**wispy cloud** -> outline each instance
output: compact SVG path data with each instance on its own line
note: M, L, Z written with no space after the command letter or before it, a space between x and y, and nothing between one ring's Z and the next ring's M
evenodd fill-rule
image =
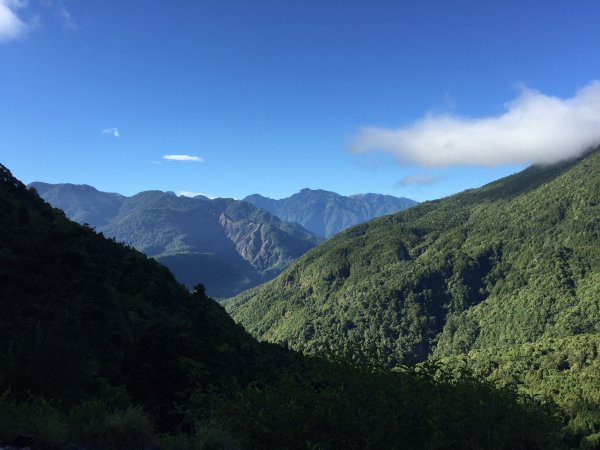
M538 91L523 87L517 98L507 104L505 113L497 116L478 118L468 118L445 114L429 114L409 126L396 129L369 127L362 129L352 142L351 151L357 153L379 150L391 153L400 164L414 163L422 166L439 167L455 165L488 166L529 162L552 163L581 155L589 147L600 144L600 81L593 81L570 98L563 99L546 95Z
M173 161L195 162L204 162L204 160L200 157L191 155L179 154L168 154L162 156L163 159Z
M395 183L395 187L400 188L417 185L419 186L432 184L441 179L441 176L423 175L410 175L402 178L399 181Z
M112 128L110 128L102 130L102 133L111 135L116 138L120 138L120 134L118 128L114 127Z
M30 24L24 21L17 13L18 10L26 6L26 2L19 0L0 0L0 43L10 41L18 38L24 34L30 28Z
M64 4L63 0L40 0L41 5L51 10L51 13L60 20L65 28L71 30L75 30L79 29L73 18L71 14Z
M192 198L197 196L201 196L206 197L212 199L217 197L212 197L206 194L198 192L186 191L179 191L178 195Z
M76 31L78 27L69 11L62 5L55 10L56 16L60 18L62 22L64 27L70 30Z

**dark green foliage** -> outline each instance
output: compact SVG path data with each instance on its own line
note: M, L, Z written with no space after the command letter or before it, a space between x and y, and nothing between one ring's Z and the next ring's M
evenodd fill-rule
M0 182L0 203L3 213L0 218L0 387L11 387L17 398L29 391L74 402L95 396L111 399L118 405L139 404L167 423L180 423L181 417L176 411L199 407L206 389L229 390L232 383L242 384L255 379L262 370L264 350L227 316L221 307L198 290L192 297L184 287L176 283L170 272L155 261L134 250L106 239L93 230L68 221L60 211L54 210L16 180L2 167ZM267 358L278 358L277 351L271 350Z
M32 396L17 403L8 392L0 397L0 442L11 442L19 435L33 436L35 448L48 449L63 448L69 442L87 442L106 450L117 450L126 449L131 450L148 448L156 439L151 418L138 407L131 407L116 410L109 407L105 402L98 400L85 402L67 411L60 402L50 402L39 396Z
M148 191L129 197L99 191L87 185L31 183L40 195L54 206L63 209L69 218L82 224L86 223L107 235L132 246L159 261L170 269L179 281L191 288L199 282L206 283L208 295L227 297L273 278L293 261L315 245L320 239L299 225L284 222L272 215L245 202L228 199L189 198L159 191Z
M172 449L237 448L555 448L560 440L551 410L516 394L509 388L499 390L462 372L460 378L431 366L394 372L354 363L311 360L271 344L259 344L234 323L217 303L207 297L201 284L190 294L165 268L140 253L67 220L61 212L53 209L0 167L0 343L0 419L0 440L11 441L20 432L34 436L36 448L58 448L67 442L92 443L103 449L143 449L156 442ZM345 276L347 269L343 263L330 274Z
M248 387L226 411L235 431L243 437L242 442L246 448L314 449L399 449L412 448L435 449L494 449L557 448L558 437L555 420L533 401L525 397L518 398L511 388L496 389L491 383L482 383L465 371L454 374L431 365L425 365L412 369L404 367L395 371L361 365L350 366L347 362L326 362L315 366L308 376L288 375L278 385L266 387Z
M347 197L332 192L321 190L302 189L301 191L287 198L276 200L264 197L258 194L249 195L243 200L270 212L285 221L298 223L317 235L329 238L351 226L359 224L374 218L393 213L414 205L418 203L409 199L377 194L360 194Z

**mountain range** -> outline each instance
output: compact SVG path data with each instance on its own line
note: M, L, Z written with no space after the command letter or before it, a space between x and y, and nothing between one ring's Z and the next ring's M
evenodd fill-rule
M336 448L353 449L454 448L468 442L470 448L560 448L563 433L551 409L526 396L519 396L512 387L502 388L476 378L465 371L447 371L432 364L392 371L356 361L312 359L272 344L259 343L231 320L220 305L207 297L201 285L191 293L160 263L87 227L68 220L62 211L51 207L0 164L0 392L0 448L69 449L73 448L190 450L202 448L264 449Z
M498 383L518 383L528 393L560 405L573 432L593 435L600 427L600 397L596 386L600 376L600 302L600 148L580 158L548 166L534 165L507 178L439 200L426 202L396 214L374 220L342 232L304 255L273 281L244 292L225 304L231 315L256 337L311 354L360 354L389 367L435 359L457 367L471 367Z
M444 442L472 442L474 448L597 448L600 444L600 301L600 148L579 158L551 165L534 165L521 172L489 184L351 227L305 253L272 281L247 290L223 303L232 317L258 339L282 345L273 351L233 328L199 286L192 297L210 307L203 312L183 306L189 299L160 266L131 249L104 239L88 227L76 227L44 204L6 171L2 172L0 277L3 335L0 349L2 386L21 392L44 392L54 398L77 395L77 390L101 392L107 380L120 386L101 395L116 399L125 385L130 397L160 413L180 417L205 408L205 391L204 379L225 387L228 380L247 380L233 390L239 401L219 399L222 423L251 449L270 441L273 448L282 442L332 443L341 448L357 448L356 442L376 442L375 448L444 448ZM69 212L83 220L99 220L115 210L130 234L144 245L187 251L186 230L177 219L202 207L235 223L248 219L247 208L262 217L275 217L243 201L180 198L171 193L145 192L133 203L111 193L98 205ZM154 222L164 231L144 242L142 231ZM165 386L146 374L156 371L173 381ZM191 330L208 322L215 326L196 336ZM304 359L289 349L331 360ZM361 421L347 420L359 405ZM6 395L0 398L0 412L8 411ZM184 398L173 413L167 406ZM77 358L88 354L94 357L84 363ZM108 231L115 222L111 220L102 225ZM222 323L226 345L220 345ZM218 363L222 351L230 358ZM164 359L165 365L147 364ZM419 404L438 406L423 410ZM232 226L226 219L219 226Z
M243 201L219 198L213 199L200 195L192 198L176 195L172 192L146 191L130 197L99 191L88 185L34 183L29 184L48 202L64 211L69 218L81 224L87 224L108 236L130 245L163 263L173 272L178 280L191 288L201 281L211 296L226 298L273 278L292 262L318 243L334 232L377 216L402 209L416 202L377 194L364 194L348 197L325 191L305 189L288 199L274 200L256 195L248 197ZM316 234L306 229L302 223L318 230Z
M132 246L166 265L175 275L178 280L191 288L200 283L204 284L209 294L218 297L227 297L272 278L293 261L322 240L297 224L285 222L269 213L246 202L220 198L211 199L201 196L193 198L178 196L171 192L147 191L128 197L112 193L101 192L90 186L67 184L51 184L36 182L29 185L43 198L54 206L63 210L68 217L81 224L87 224L108 236Z
M317 235L322 237L329 238L350 227L381 216L397 212L417 204L417 202L408 198L369 193L347 196L343 196L333 192L322 190L303 189L290 197L276 200L256 194L250 195L244 198L245 201L270 212L283 220L298 223Z

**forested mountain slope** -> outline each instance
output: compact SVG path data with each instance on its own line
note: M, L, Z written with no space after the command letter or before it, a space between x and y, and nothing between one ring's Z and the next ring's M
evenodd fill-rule
M324 352L364 355L387 366L441 358L448 367L460 370L466 367L496 384L518 386L519 390L549 404L557 404L565 420L569 446L600 449L600 398L598 394L600 364L600 150L596 149L580 159L551 166L532 166L522 172L476 189L440 200L421 204L408 210L349 229L306 254L272 282L240 294L226 305L230 313L255 336L309 353Z
M394 372L370 366L309 359L270 344L260 344L234 323L217 303L207 297L200 286L192 295L157 261L66 219L62 212L52 208L0 166L0 319L0 446L16 445L39 449L98 448L109 450L154 448L180 450L206 448L255 449L343 448L347 449L458 448L561 448L558 424L549 411L527 397L518 397L513 389L497 389L462 372L459 377L431 366Z
M61 211L54 209L13 177L5 167L0 165L0 284L0 382L3 393L8 387L15 394L37 393L69 403L96 396L119 405L131 402L142 405L162 420L178 422L182 416L175 413L178 404L184 410L195 405L209 386L225 389L235 379L244 384L264 373L262 356L280 357L276 351L267 351L231 320L220 306L199 291L192 297L183 285L177 283L168 269L137 251L105 238L92 229L67 220Z
M360 194L349 196L343 196L333 192L322 190L301 189L301 191L287 198L277 200L265 197L258 194L249 195L243 200L268 211L285 221L298 223L319 236L328 238L351 226L365 222L373 218L397 212L417 204L417 202L408 198L377 194Z
M54 185L36 182L31 184L43 198L54 206L63 209L69 218L82 224L87 223L108 236L131 245L169 267L179 281L191 288L202 280L210 296L227 297L272 278L293 261L315 245L320 239L299 225L285 222L267 212L244 202L228 199L189 198L159 191L147 191L128 197L99 191L87 185L60 184Z
M600 448L600 392L598 388L600 377L600 333L587 333L563 337L544 337L531 343L503 346L494 346L473 350L468 353L446 357L441 360L444 366L454 369L462 370L466 368L497 386L516 386L519 391L546 404L556 404L559 408L565 424L565 440L573 449L577 447L591 449Z
M598 301L600 286L600 152L596 150L583 158L548 167L533 166L519 173L474 190L470 190L441 200L424 203L402 212L351 228L309 252L270 283L240 294L227 304L231 314L255 336L308 352L327 350L375 352L390 365L423 361L431 355L442 356L489 346L525 343L547 336L561 336L598 331L600 324Z

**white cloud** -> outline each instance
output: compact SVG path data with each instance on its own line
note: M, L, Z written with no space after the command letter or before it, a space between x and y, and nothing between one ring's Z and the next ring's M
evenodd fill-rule
M109 134L119 139L120 135L118 128L114 127L112 128L110 128L102 130L102 133L107 134Z
M600 81L594 81L578 91L572 98L563 99L545 95L535 90L523 88L517 98L506 105L506 111L498 116L478 118L468 118L444 114L430 114L407 127L395 129L369 127L362 129L354 139L350 151L357 153L379 150L391 153L400 164L414 163L423 166L438 167L454 165L494 166L508 164L537 162L542 163L552 163L581 155L587 149L600 143Z
M204 162L204 161L201 157L189 155L181 154L166 154L168 155L163 155L162 158L166 160L176 161L195 162Z
M75 30L78 28L67 8L64 5L62 0L40 0L31 5L29 0L0 0L0 43L6 42L17 39L29 31L39 26L43 21L42 16L46 15L43 10L35 6L39 5L52 14L62 22L64 27L70 30ZM28 19L24 19L24 11Z
M431 184L439 180L440 178L439 176L425 175L410 175L404 177L398 181L395 185L397 187L405 187L415 185L426 185Z
M29 29L29 24L17 15L17 10L27 5L25 2L20 0L0 0L0 43L16 39L23 34Z

